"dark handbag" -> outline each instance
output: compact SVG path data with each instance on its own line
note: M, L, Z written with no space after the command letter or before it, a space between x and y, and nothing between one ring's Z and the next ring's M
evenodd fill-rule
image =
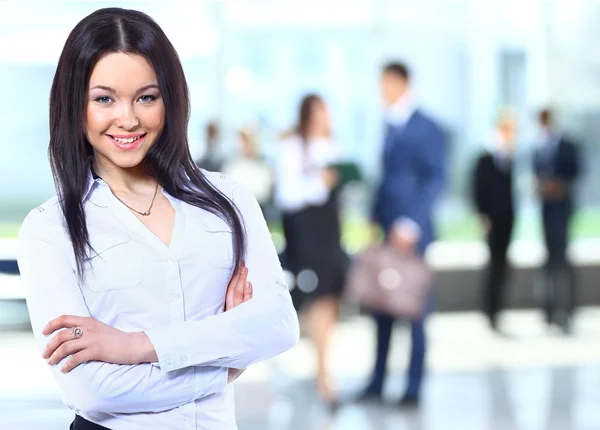
M398 252L389 245L371 247L356 256L346 279L345 292L349 300L358 304L363 308L381 313L397 318L418 319L425 313L433 279L433 274L422 256L403 254Z

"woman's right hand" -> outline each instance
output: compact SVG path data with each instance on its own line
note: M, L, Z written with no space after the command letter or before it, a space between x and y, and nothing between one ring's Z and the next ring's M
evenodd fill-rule
M237 306L251 299L253 292L252 284L247 280L248 268L242 263L242 264L229 283L227 288L225 306L225 311L228 311ZM246 369L242 369L228 368L228 383L231 383L237 379Z
M336 187L339 181L339 175L337 171L335 169L331 168L326 168L321 171L321 178L324 183L327 187L327 188L332 189Z

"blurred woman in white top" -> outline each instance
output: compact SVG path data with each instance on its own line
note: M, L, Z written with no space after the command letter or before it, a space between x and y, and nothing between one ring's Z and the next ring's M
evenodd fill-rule
M311 94L304 97L300 104L297 129L282 139L280 146L280 155L277 169L276 200L283 214L283 227L287 245L285 255L289 267L296 277L296 284L304 293L309 332L316 348L318 369L317 376L317 385L321 398L332 407L337 405L327 366L327 356L332 331L337 318L340 297L344 281L344 257L340 245L340 227L337 194L338 175L334 169L327 167L340 160L340 152L336 143L331 139L329 114L326 105L319 96Z

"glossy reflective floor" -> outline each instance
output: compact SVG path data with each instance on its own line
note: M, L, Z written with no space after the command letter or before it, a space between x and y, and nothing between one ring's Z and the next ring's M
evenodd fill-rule
M391 375L386 388L386 405L347 403L334 415L329 414L316 397L311 379L314 369L311 345L304 340L293 350L273 360L250 369L236 384L238 426L240 430L380 430L595 430L600 429L600 309L580 310L572 337L564 337L556 330L544 328L536 311L509 312L503 320L503 335L496 335L488 330L482 317L476 313L438 314L431 319L428 327L430 335L429 374L420 408L416 410L400 410L395 404L403 389L408 342L406 329L400 324L396 330L390 362ZM60 403L58 391L37 352L28 331L0 331L0 429L37 430L66 430L73 414ZM353 316L341 323L336 333L331 356L335 377L344 398L351 398L363 384L372 362L373 326L369 318Z

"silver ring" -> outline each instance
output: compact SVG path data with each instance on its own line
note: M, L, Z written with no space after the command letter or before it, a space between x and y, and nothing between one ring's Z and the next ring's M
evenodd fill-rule
M74 339L78 339L83 335L83 331L81 328L77 327L73 327L72 330L72 335Z

